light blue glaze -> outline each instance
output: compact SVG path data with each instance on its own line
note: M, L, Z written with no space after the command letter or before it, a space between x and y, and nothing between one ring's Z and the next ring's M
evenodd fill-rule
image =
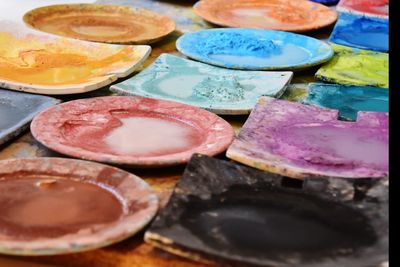
M255 105L259 97L263 95L274 97L280 97L284 92L292 77L293 72L272 72L231 70L217 67L167 54L162 54L156 59L154 63L135 76L120 83L111 86L111 91L124 95L135 95L165 100L171 100L207 109L218 114L248 114Z
M317 39L302 35L287 32L270 30L243 28L220 28L199 31L185 34L178 39L176 45L179 51L189 57L200 61L206 63L227 68L251 70L287 70L304 68L320 64L330 59L333 55L333 50L329 45Z
M388 19L375 17L371 17L343 12L339 14L339 18L336 24L329 40L331 42L343 45L355 47L370 50L384 52L388 52Z
M307 98L302 102L304 103L326 108L335 109L339 110L339 117L342 119L355 121L357 118L357 111L388 112L388 89L383 88L360 86L341 85L337 84L315 83L310 83Z

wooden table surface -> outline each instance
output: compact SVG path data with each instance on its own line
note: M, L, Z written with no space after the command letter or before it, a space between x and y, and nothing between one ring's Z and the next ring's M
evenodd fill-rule
M0 266L17 267L22 266L26 267L51 266L65 266L118 267L198 267L207 265L198 263L175 256L144 243L142 232L120 243L96 250L86 252L55 256L27 257L0 256ZM175 41L182 33L213 27L194 14L191 9L195 1L163 1L141 0L101 0L96 3L130 5L154 10L170 17L177 22L177 30L167 38L153 45L151 55L146 61L143 67L149 66L161 53L170 53L182 56L175 48ZM160 198L161 206L165 205L176 183L182 175L185 165L177 167L151 170L125 169L142 178L151 185ZM0 159L27 157L67 157L51 151L39 144L27 129L23 134L0 147ZM297 102L307 94L307 83L314 81L314 74L318 67L295 73L291 85L282 98ZM57 97L64 101L98 96L111 95L109 85L98 90L82 94ZM247 116L221 116L231 123L237 133L247 118ZM309 35L325 41L329 37L332 27L318 31ZM219 158L226 159L223 154Z

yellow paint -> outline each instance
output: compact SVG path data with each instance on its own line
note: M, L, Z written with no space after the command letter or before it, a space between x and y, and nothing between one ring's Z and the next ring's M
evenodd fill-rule
M112 48L106 45L94 44L84 44L64 39L60 39L46 40L45 37L41 37L30 35L20 38L8 33L0 33L0 79L22 83L41 85L64 85L79 84L89 82L97 77L107 75L117 69L127 65L138 58L138 55L133 55L131 47L126 47L118 49Z

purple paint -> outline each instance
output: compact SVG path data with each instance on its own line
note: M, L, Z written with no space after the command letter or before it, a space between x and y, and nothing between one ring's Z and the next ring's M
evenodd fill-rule
M308 106L297 103L265 97L262 97L246 122L239 135L227 152L228 157L261 169L276 172L295 177L303 177L309 175L321 175L341 177L380 177L387 176L388 170L388 113L364 112L359 112L357 122L337 121L338 114L337 110L323 109L312 106Z

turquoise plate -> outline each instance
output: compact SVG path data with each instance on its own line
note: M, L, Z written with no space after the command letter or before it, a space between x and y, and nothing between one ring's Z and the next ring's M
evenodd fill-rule
M304 68L320 64L329 60L333 55L333 50L330 45L317 39L302 35L287 32L270 30L243 28L221 28L217 29L209 29L185 34L177 39L176 46L179 51L190 58L206 63L227 68L249 70L288 70Z
M156 61L144 70L135 76L120 83L111 86L110 90L121 95L134 95L165 100L170 100L204 108L217 114L249 114L260 96L269 96L278 98L283 94L293 75L292 71L280 72L275 72L231 70L213 66L167 54L161 54Z

